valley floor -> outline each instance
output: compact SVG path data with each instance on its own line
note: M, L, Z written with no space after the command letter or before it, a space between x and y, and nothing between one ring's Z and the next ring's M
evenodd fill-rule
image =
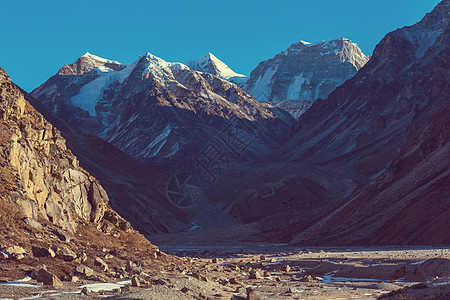
M159 248L165 252L183 258L183 264L173 264L165 268L161 273L140 287L132 287L129 277L108 283L94 282L84 279L77 283L64 282L63 287L48 287L39 285L33 280L22 282L0 284L0 298L23 299L83 299L90 298L133 299L379 299L450 299L450 248L440 247L296 247L280 244L267 244L251 243L235 245L224 243L208 247L204 245L179 245L167 243ZM84 286L85 294L80 293Z

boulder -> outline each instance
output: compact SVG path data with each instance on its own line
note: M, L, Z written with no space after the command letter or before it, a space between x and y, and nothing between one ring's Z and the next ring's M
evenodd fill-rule
M74 273L77 274L87 277L87 276L91 276L95 274L95 271L88 267L84 265L80 265L76 267Z
M96 257L94 263L94 265L101 267L104 272L107 272L108 270L108 264L100 258L98 257Z
M236 278L231 278L229 281L230 284L235 284L244 286L245 284L244 282Z
M262 279L263 277L260 271L252 271L249 276L249 279Z
M66 242L70 242L70 235L66 232L62 230L57 228L53 228L52 231L61 241Z
M45 285L54 286L61 286L63 285L60 279L54 274L50 272L44 268L41 268L38 272L36 280L39 282L41 282Z
M125 269L128 273L136 274L140 274L142 272L142 268L140 263L136 262L128 261L128 262Z
M55 257L56 255L54 251L51 248L47 247L42 247L34 245L32 245L32 252L35 257Z
M2 248L2 252L6 253L9 257L10 258L18 260L23 259L26 255L27 254L25 249L23 247L19 246L11 246L7 247Z
M131 280L131 285L134 287L140 287L140 281L138 277L137 276L133 276Z
M91 294L88 289L87 287L83 287L81 291L80 290L80 294L87 296L89 296Z
M63 260L68 261L72 261L76 259L77 259L77 254L65 246L63 245L58 244L54 244L52 247L52 250L56 253L56 257Z
M289 265L285 265L281 267L281 271L288 273L290 272L290 266Z
M30 276L31 278L36 280L38 276L39 271L42 269L48 270L47 269L46 265L43 265L36 267L33 269L32 269Z
M30 218L27 217L23 219L24 223L33 228L37 230L41 230L42 229L42 225L38 222L35 220L31 218Z

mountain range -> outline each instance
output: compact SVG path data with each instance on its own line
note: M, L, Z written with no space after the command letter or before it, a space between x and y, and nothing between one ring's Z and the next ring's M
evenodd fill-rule
M144 54L132 64L124 65L110 60L102 59L88 53L72 64L64 66L57 74L30 94L37 99L47 108L76 127L102 138L138 160L147 164L162 163L171 168L182 169L186 167L191 168L196 155L211 143L222 149L235 148L226 152L230 160L244 160L260 158L280 146L284 140L294 120L288 113L256 101L242 90L239 86L211 74L195 71L183 64L167 62L149 53ZM227 135L226 130L234 131L239 140L231 140Z
M438 229L448 227L449 203L449 118L448 27L449 1L443 1L418 23L386 34L370 57L365 56L356 44L345 38L311 44L301 40L274 57L259 64L248 78L231 70L227 65L211 54L185 64L166 61L148 52L129 65L87 53L74 62L63 66L57 73L29 94L16 87L3 71L4 132L12 132L3 139L4 180L11 184L5 201L13 204L29 218L38 220L42 217L57 227L77 223L79 218L95 224L104 219L102 214L116 215L121 224L129 220L133 227L146 234L191 230L191 226L215 230L219 227L240 228L241 239L312 244L354 245L369 244L449 244L449 234ZM26 162L32 156L37 162Z

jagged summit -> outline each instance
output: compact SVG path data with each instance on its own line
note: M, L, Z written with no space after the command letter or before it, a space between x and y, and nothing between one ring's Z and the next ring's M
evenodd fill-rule
M106 59L95 55L88 52L87 52L82 56L79 58L85 58L91 60L93 60L105 63L116 64L121 65L121 63L117 61Z
M239 74L230 69L227 65L211 53L209 52L204 56L197 60L190 61L186 63L191 69L215 75L223 79L238 83L244 82L247 78L245 75Z
M79 58L72 64L65 65L58 71L57 75L67 75L71 76L76 75L85 75L90 73L100 68L100 71L111 70L121 70L126 66L117 61L102 58L98 56L92 54L87 51L84 55Z
M304 100L313 101L319 98L326 98L332 91L346 80L352 77L359 69L365 65L369 58L363 54L359 47L349 39L341 38L335 40L312 43L302 41L296 42L273 58L260 63L255 70L253 70L246 84L245 90L251 94L259 101L284 100Z
M144 66L144 69L142 73L143 77L147 73L151 73L158 74L162 77L162 69L165 69L165 72L171 73L171 69L178 70L185 69L189 69L186 65L176 62L168 62L165 60L148 52L141 56L135 63L131 64L134 66L140 64L140 60ZM166 78L159 78L162 79L168 79Z

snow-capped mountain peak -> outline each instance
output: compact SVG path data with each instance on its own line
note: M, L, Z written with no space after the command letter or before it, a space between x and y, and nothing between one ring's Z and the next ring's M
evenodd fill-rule
M280 145L293 119L279 110L275 110L283 119L273 112L273 108L257 102L236 85L211 74L193 70L181 63L167 61L150 53L143 53L134 63L125 65L119 70L113 70L105 64L93 68L91 72L69 76L58 74L33 91L33 95L54 112L83 130L101 137L137 159L148 161L179 159L184 165L186 158L200 151L199 147L213 140L227 148L226 140L219 140L221 131L228 120L239 120L252 125L246 129L246 135L251 136L257 131L257 136L264 137L255 142L248 157L261 157ZM82 64L96 62L89 54L76 61Z
M219 78L234 82L239 83L246 81L247 77L244 75L235 72L230 68L223 62L211 53L209 51L206 55L199 59L187 62L187 64L191 69L206 73L209 73L218 76Z
M319 98L326 98L332 91L346 80L350 78L368 61L369 57L365 56L357 45L350 40L343 38L315 43L310 43L303 41L296 42L273 58L260 63L255 70L253 70L246 84L245 90L260 101L275 100L302 100L313 101Z
M85 58L92 61L96 61L104 63L121 65L121 63L117 61L106 59L92 54L88 52L87 52L82 56L80 57Z
M163 68L167 71L170 69L174 69L179 70L183 69L187 69L189 68L185 65L181 63L175 62L168 62L161 58L154 55L149 52L148 52L142 56L139 60L143 57L145 60L145 68L142 74L143 75L146 73L160 73Z
M68 75L72 76L77 75L82 75L89 74L99 68L103 68L105 70L109 69L114 70L122 70L124 67L124 65L117 61L106 59L92 54L87 51L84 55L77 59L74 63L63 66L56 75Z

